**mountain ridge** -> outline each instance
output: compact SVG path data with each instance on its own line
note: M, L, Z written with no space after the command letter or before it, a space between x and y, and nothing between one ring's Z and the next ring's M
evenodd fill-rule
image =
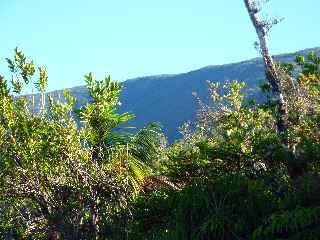
M122 104L119 109L119 112L129 112L134 114L136 118L132 120L130 124L139 128L150 122L159 122L163 125L164 131L171 143L179 137L178 129L185 121L195 121L198 106L196 101L191 92L196 92L202 99L209 99L209 94L207 88L206 79L214 82L219 81L223 83L229 80L237 80L245 82L248 88L247 93L252 96L257 96L259 87L259 81L264 79L264 66L261 58L255 58L239 62L217 65L209 65L198 69L183 73L175 74L164 74L133 78L127 80L122 82L123 88L120 98ZM76 107L79 108L91 100L85 86L77 86L68 89L72 95L76 97ZM282 54L274 56L277 61L289 62L294 60L295 54L306 55L308 52L313 51L320 55L320 47L305 49L291 53ZM57 90L50 93L54 97L60 94L61 90Z

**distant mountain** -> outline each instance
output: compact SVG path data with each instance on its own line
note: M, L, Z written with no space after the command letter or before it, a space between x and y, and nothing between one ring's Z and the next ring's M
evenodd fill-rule
M156 121L161 123L164 129L166 135L171 143L179 137L178 129L185 121L194 121L198 107L194 97L192 96L192 92L196 92L204 99L208 98L208 93L206 80L224 82L228 80L237 80L245 82L248 87L248 93L252 95L257 95L259 87L259 82L264 79L263 61L259 58L241 62L223 65L209 66L193 71L185 73L172 75L164 75L141 77L128 80L123 83L123 88L121 98L122 105L119 110L121 112L127 111L133 113L136 117L130 124L139 128L150 122ZM70 89L72 95L76 96L78 108L90 100L85 86L75 87ZM276 60L285 62L292 61L297 54L304 55L310 51L314 51L320 54L320 48L312 48L289 54L284 54L275 56ZM52 93L57 96L58 91Z

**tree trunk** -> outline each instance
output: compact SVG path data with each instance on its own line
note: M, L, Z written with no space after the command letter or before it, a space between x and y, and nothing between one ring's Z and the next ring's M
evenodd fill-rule
M90 205L89 207L90 213L90 217L89 224L91 232L93 236L92 239L98 239L99 237L99 223L98 225L99 218L99 214L98 207L95 199Z
M57 228L53 227L54 228L49 229L48 238L48 240L58 240L62 239L61 233L60 232Z
M127 229L126 225L127 221L127 215L125 209L122 208L120 214L120 237L121 235L123 240L128 240L128 233L126 227Z
M281 80L269 50L268 45L268 40L267 36L268 32L268 26L266 22L261 21L258 14L259 10L254 1L252 0L244 0L247 9L252 22L256 30L259 40L261 52L263 58L267 80L271 86L272 92L276 99L277 107L278 118L277 123L277 130L282 139L282 143L286 146L288 145L287 133L288 127L288 115L286 105L283 94L281 90Z
M298 163L294 153L290 150L289 146L288 137L288 112L286 103L284 97L283 91L281 88L281 84L282 80L276 67L273 60L268 47L268 31L273 23L269 23L265 21L260 20L259 15L260 10L256 1L252 0L244 0L244 2L259 39L261 53L262 55L265 68L266 77L271 87L273 95L276 99L277 109L277 131L280 137L282 143L285 149L288 153L288 155L293 155L293 162L289 161L290 157L288 158L286 163L288 172L291 178L296 178L305 174L305 167Z

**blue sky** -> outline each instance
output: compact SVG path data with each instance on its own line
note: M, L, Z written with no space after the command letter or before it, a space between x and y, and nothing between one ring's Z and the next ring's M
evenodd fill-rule
M159 1L145 0L6 0L0 0L0 15L1 33L0 56L1 60L0 72L6 73L6 65L4 58L12 55L14 47L18 46L39 65L44 65L48 68L50 82L49 90L71 87L84 84L83 75L91 70L97 77L101 78L108 74L120 81L135 77L148 75L185 72L209 65L222 64L239 61L259 56L253 46L256 36L246 11L242 0L163 0ZM273 54L290 52L306 48L320 46L320 33L318 24L320 20L320 0L270 0L263 14L267 15L285 17L284 21L272 29L270 43Z

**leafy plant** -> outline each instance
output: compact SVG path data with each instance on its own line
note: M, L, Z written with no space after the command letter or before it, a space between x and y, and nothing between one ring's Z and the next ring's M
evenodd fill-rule
M130 213L127 207L127 202L139 192L142 181L151 171L146 164L154 160L158 155L161 130L158 125L152 124L135 133L129 134L118 128L134 117L130 113L117 114L116 110L120 103L119 98L121 85L108 77L101 81L96 81L91 73L85 76L92 101L78 111L82 124L79 129L77 122L74 108L76 99L65 90L63 101L57 100L45 93L48 77L44 66L38 69L39 76L35 86L41 94L40 111L35 111L33 97L12 95L9 87L4 77L0 78L1 93L0 98L0 157L0 202L1 206L5 206L0 213L2 237L8 236L40 238L101 238L107 234L121 236L126 233L126 224ZM21 93L24 86L32 82L36 72L36 68L19 49L15 49L14 60L6 59L13 74L11 84L15 93Z

